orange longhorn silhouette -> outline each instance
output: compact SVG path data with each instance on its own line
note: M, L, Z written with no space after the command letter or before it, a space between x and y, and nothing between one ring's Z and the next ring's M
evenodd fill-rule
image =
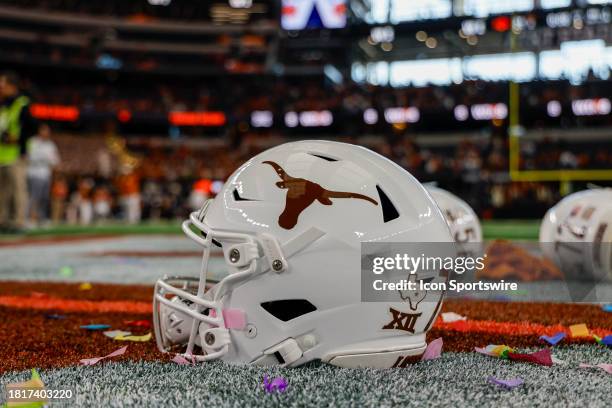
M302 178L296 178L288 175L282 167L273 161L265 161L262 163L269 164L276 172L281 180L275 184L282 189L287 189L285 208L279 217L278 221L280 226L285 229L292 229L297 223L299 215L316 200L325 205L333 205L331 198L352 198L365 200L370 202L375 205L379 205L377 201L365 195L349 192L341 192L328 190L313 182Z

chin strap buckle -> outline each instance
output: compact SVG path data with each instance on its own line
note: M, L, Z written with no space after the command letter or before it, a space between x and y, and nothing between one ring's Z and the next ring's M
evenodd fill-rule
M288 338L282 342L264 351L264 355L273 355L278 361L281 366L286 366L291 364L303 356L303 352L296 340L292 338Z

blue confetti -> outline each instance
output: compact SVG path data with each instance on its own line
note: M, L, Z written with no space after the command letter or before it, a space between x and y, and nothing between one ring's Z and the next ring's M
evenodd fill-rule
M612 346L612 335L608 335L601 339L602 344L609 346Z
M602 306L602 310L606 312L612 312L612 304L607 304Z
M79 327L82 329L84 329L92 331L99 330L103 330L107 329L111 327L110 325L102 324L92 324L88 325L83 325Z
M540 339L545 341L554 346L567 336L564 332L559 332L552 336L548 336L544 335L540 336Z
M66 317L65 315L55 314L47 314L46 313L45 318L54 320L58 320L65 319Z

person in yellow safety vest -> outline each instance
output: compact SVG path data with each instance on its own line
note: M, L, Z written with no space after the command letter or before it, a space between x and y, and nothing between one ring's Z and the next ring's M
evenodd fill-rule
M25 219L27 207L27 165L26 160L28 139L36 132L36 124L30 113L30 99L19 91L19 77L15 74L10 72L0 73L0 230L7 231L19 231L25 227Z

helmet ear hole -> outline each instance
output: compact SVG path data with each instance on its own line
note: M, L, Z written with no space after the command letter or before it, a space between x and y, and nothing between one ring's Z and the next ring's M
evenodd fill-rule
M278 300L261 303L262 308L279 320L286 322L317 310L315 306L306 299L287 299L285 300Z

